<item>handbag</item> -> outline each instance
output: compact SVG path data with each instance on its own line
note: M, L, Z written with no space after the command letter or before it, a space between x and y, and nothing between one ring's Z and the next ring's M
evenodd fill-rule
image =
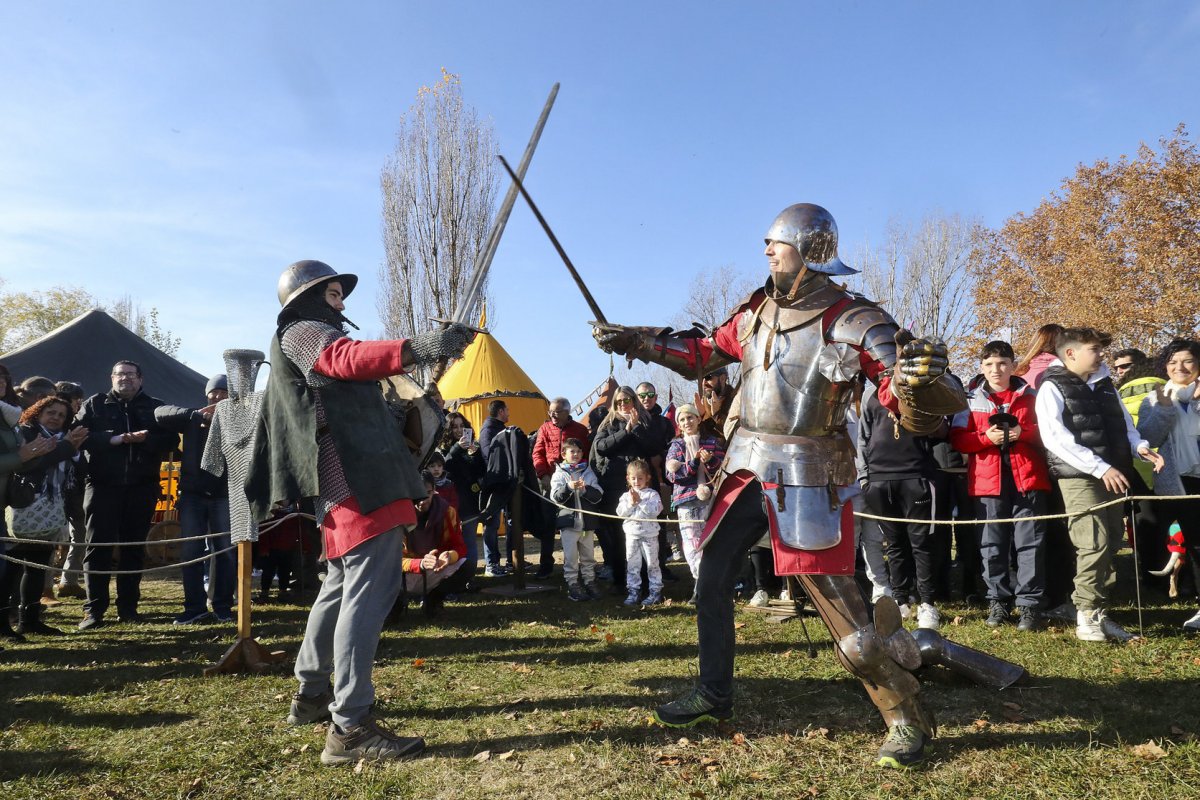
M63 497L59 494L48 491L37 492L33 501L22 507L14 506L11 512L11 532L18 538L39 538L48 539L56 537L61 529L67 524ZM31 537L30 534L45 534Z
M4 500L4 505L16 509L24 509L31 505L37 497L38 487L29 477L20 473L12 473L8 476Z

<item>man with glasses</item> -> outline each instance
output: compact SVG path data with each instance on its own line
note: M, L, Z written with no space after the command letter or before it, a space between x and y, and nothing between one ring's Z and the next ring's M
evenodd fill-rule
M1112 358L1112 369L1114 382L1118 387L1126 380L1130 369L1147 362L1148 358L1144 352L1136 348L1127 348L1117 351Z
M120 547L116 568L121 571L138 571L143 568L145 543L155 505L160 494L160 466L165 457L179 446L179 436L162 428L155 420L155 411L164 402L143 392L143 373L137 362L118 361L111 370L112 391L89 397L79 412L78 423L90 431L83 447L90 457L84 501L88 546L85 557L87 599L83 606L85 616L78 626L81 631L99 627L110 603L108 574L101 574L113 569L113 542L133 545ZM116 577L116 605L120 622L131 623L144 621L138 612L141 574L123 574Z

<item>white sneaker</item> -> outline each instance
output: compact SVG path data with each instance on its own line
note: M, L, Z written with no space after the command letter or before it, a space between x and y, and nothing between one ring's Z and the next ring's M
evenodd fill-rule
M1195 632L1200 632L1200 610L1195 615L1183 623L1183 629Z
M1104 642L1106 637L1101 625L1103 618L1103 612L1099 609L1092 610L1078 610L1076 617L1076 635L1079 640L1093 642Z
M792 602L791 592L785 587L781 592L779 596L779 600L785 602ZM1200 617L1200 614L1197 615Z
M748 603L749 606L756 607L767 607L770 603L770 597L766 591L761 589L756 591Z
M908 620L911 616L911 609L910 605L905 603L898 606L902 620Z
M927 629L936 630L940 627L941 619L940 613L936 607L928 603L923 603L918 607L917 614L917 627Z

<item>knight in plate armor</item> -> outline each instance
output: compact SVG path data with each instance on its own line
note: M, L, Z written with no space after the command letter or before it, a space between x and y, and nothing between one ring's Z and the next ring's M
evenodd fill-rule
M887 597L871 611L854 579L854 536L842 534L848 499L857 492L853 447L845 428L846 413L860 372L876 383L881 401L914 433L932 433L946 416L966 407L962 386L946 375L947 349L940 340L914 338L878 305L837 285L831 277L856 273L837 256L837 225L828 211L814 204L796 204L779 214L764 237L771 277L711 333L597 324L593 334L603 350L666 366L688 377L704 376L725 365L741 362L740 417L730 436L719 489L701 542L705 552L696 586L700 668L698 684L685 696L657 708L653 717L662 725L683 726L728 718L732 712L734 653L733 586L748 549L769 529L779 574L795 574L831 633L840 663L861 680L890 730L877 759L882 766L905 767L921 760L935 724L918 699L919 685L912 672L923 664L914 638L903 629L897 605ZM1024 671L998 669L991 657L973 650L993 673L1015 676Z

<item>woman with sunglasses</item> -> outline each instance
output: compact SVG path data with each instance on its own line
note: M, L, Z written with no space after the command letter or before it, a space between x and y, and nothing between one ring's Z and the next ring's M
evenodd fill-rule
M638 400L636 393L630 386L621 386L614 392L612 403L606 416L597 429L591 453L591 462L601 484L603 495L598 511L605 514L614 514L621 495L626 491L626 471L629 464L638 459L649 460L655 453L655 439L651 425L650 415ZM624 595L626 569L624 535L620 523L615 520L600 518L597 527L597 536L603 553L605 565L612 570L613 593Z

